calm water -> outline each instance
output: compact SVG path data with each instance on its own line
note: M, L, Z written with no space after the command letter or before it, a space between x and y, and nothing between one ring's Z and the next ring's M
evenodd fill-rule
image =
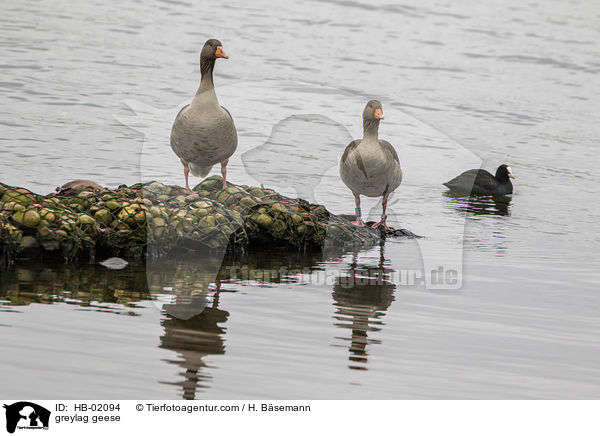
M292 196L297 192L341 214L353 211L352 197L337 176L337 159L350 139L360 136L360 114L367 99L381 99L386 117L379 134L396 145L406 177L390 205L392 222L427 237L418 241L396 240L362 252L311 256L283 256L278 253L254 253L245 258L177 256L152 265L132 264L118 272L95 265L71 266L23 262L0 277L0 396L10 398L492 398L600 398L600 296L597 289L600 254L597 190L600 79L600 14L595 1L531 2L424 1L417 6L337 1L294 1L272 8L269 2L236 3L152 2L144 0L124 7L100 2L81 4L44 1L0 5L2 48L0 91L0 181L44 193L72 178L89 178L108 186L153 179L182 184L181 167L168 144L170 125L179 108L191 98L199 82L198 53L206 38L219 37L231 58L216 65L215 80L220 101L234 116L240 137L238 151L229 166L230 181L273 187ZM478 164L490 169L507 162L516 174L515 195L509 203L470 202L445 195L442 182ZM461 270L461 289L439 290L403 283L400 272L442 263ZM347 285L348 277L363 277L371 270L380 278ZM374 199L362 206L374 219L380 212Z

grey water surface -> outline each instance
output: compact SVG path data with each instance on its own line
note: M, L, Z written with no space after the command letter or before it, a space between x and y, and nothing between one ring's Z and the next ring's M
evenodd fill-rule
M406 177L390 203L390 222L425 236L423 240L388 240L383 247L326 255L267 253L207 258L189 252L157 264L131 263L121 270L29 260L0 273L0 398L335 398L346 399L465 398L600 398L600 294L598 287L600 256L598 185L600 122L600 10L594 0L529 2L516 1L432 0L410 3L343 1L230 2L140 1L134 3L42 1L2 2L0 20L2 55L0 62L0 181L45 193L73 178L87 178L110 187L146 180L183 184L182 168L168 145L170 126L179 108L191 99L199 83L198 54L206 38L219 37L231 59L218 61L214 79L221 104L234 115L240 144L227 170L231 182L270 186L290 195L299 191L337 213L352 213L354 200L337 176L337 161L350 138L361 137L361 112L368 99L379 98L385 111L379 134L396 146ZM467 200L446 195L441 183L478 164L492 171L501 163L509 164L516 176L514 197L507 202ZM403 271L423 269L429 259L461 265L461 289L440 290L401 280ZM376 200L365 200L363 211L374 219L381 213Z

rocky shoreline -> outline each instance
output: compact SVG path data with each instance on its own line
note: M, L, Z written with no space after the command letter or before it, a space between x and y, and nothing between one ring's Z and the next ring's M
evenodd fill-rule
M331 214L324 206L286 197L268 188L229 184L226 190L221 189L221 177L215 176L204 180L194 188L194 194L190 194L181 187L166 185L159 182L140 183L111 190L95 186L81 186L46 195L38 195L26 189L0 184L0 254L5 264L21 257L48 256L60 256L69 261L79 258L94 258L98 256L118 256L131 259L147 256L157 258L175 249L245 251L257 247L277 247L293 251L321 250L327 245L342 248L364 248L378 244L386 235L377 230L352 226L349 217ZM388 236L416 237L411 232L399 230Z

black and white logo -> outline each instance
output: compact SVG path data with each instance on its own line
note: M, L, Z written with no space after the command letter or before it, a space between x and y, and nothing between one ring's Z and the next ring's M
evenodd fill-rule
M4 405L6 416L6 429L10 434L14 433L16 429L25 429L29 430L36 429L48 429L50 416L51 412L43 407L31 402L22 401L8 405Z

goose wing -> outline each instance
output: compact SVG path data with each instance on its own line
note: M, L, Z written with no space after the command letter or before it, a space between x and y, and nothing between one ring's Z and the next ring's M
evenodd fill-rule
M353 140L346 148L342 157L341 161L342 165L347 167L356 164L363 174L367 177L367 175L365 167L361 157L359 153L353 153L361 142L360 140ZM354 163L352 160L351 156L354 156Z
M390 160L392 159L399 163L400 163L399 158L395 149L388 141L383 140L379 140L379 142L382 148Z

